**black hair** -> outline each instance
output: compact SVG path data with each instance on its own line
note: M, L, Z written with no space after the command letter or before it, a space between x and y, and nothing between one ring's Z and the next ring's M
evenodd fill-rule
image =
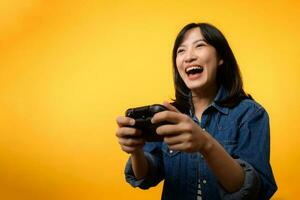
M173 103L181 112L188 113L192 105L191 98L191 92L185 84L180 75L177 69L176 63L177 51L178 47L180 46L187 31L194 28L199 28L206 42L211 45L216 49L218 58L223 60L223 63L218 67L217 71L217 75L216 79L218 87L223 86L228 93L226 97L215 103L227 107L232 107L238 103L243 99L247 98L252 99L252 97L243 90L243 84L240 71L237 62L231 49L226 39L222 33L217 28L210 24L206 23L190 23L183 27L183 28L178 34L174 44L172 56L173 70L173 74L175 90L175 100Z

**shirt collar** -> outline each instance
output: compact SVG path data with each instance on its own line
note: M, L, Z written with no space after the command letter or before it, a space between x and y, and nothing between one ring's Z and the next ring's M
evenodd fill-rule
M228 94L228 91L222 86L221 85L217 93L217 94L214 99L212 103L209 107L213 107L223 114L227 114L226 115L229 113L229 109L226 107L222 106L217 102L219 102L225 98ZM193 117L194 113L194 110L192 102L192 96L190 92L189 98L190 96L190 100L191 108L190 113Z
M228 107L221 106L218 102L219 102L224 99L228 96L228 91L222 86L220 86L220 87L217 94L212 103L211 106L215 107L218 111L222 113L227 115L229 111Z

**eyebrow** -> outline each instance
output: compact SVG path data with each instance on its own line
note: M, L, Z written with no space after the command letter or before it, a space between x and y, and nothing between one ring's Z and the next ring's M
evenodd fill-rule
M199 39L193 42L193 44L194 44L200 41L206 42L206 40L204 39ZM177 47L179 48L180 47L184 47L186 45L182 45L182 44Z

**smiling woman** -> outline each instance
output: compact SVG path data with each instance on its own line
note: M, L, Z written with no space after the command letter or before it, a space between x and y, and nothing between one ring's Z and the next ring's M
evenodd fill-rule
M154 124L166 123L158 126L156 130L157 134L163 137L163 142L148 142L143 139L141 130L131 127L135 124L135 120L128 117L118 117L117 122L119 127L116 134L123 151L131 154L125 169L126 179L132 186L147 189L156 185L164 179L162 199L169 200L174 199L178 200L197 199L254 199L267 200L274 194L277 188L269 161L270 141L269 122L268 115L265 109L244 92L242 81L237 63L231 49L222 33L212 25L205 23L192 23L187 25L181 30L176 39L173 50L173 65L176 100L171 104L165 102L164 106L169 110L156 113L150 121ZM218 128L230 126L229 129Z
M199 28L195 28L190 30L186 33L184 39L183 37L184 42L178 47L176 61L176 65L180 75L183 79L187 87L191 89L196 88L200 85L206 86L205 82L210 82L215 83L217 71L217 66L222 64L223 60L218 60L216 51L213 46L209 45L203 38L202 34ZM197 60L197 57L202 57L201 61ZM202 78L199 76L205 76ZM198 81L204 81L201 83Z
M270 116L271 140L271 163L279 190L272 199L297 199L299 195L298 181L300 177L298 167L300 156L298 149L300 145L299 135L300 91L299 85L300 61L299 56L300 38L300 1L252 1L248 3L236 0L218 1L163 1L159 0L145 1L136 0L116 1L92 0L88 1L54 0L0 0L0 7L0 194L0 199L17 200L43 199L44 200L139 199L147 200L160 199L163 183L146 191L132 188L124 181L123 168L128 156L121 151L115 136L115 117L130 107L147 105L175 98L172 86L172 47L178 31L188 22L200 20L212 22L225 34L236 57L243 75L244 89L266 108ZM217 109L214 120L219 120L213 127L203 126L208 133L216 133L215 137L230 155L235 154L239 144L237 138L229 133L237 132L237 124L248 124L250 128L254 125L252 121L231 120L229 113L230 109L214 103L214 109L208 108L208 113ZM181 166L182 159L190 159L192 163L189 172L195 170L195 162L200 162L201 157L198 153L184 157L182 151L172 150L165 144L157 151L156 146L147 144L147 150L161 153L173 164L164 167L167 172L174 172L178 169L173 166ZM165 179L184 185L180 180L178 174L165 174ZM199 59L194 67L203 69L201 77L206 73L204 64ZM210 183L205 176L202 180L203 192ZM206 40L207 45L214 46L206 36L203 27L201 33ZM210 120L205 111L200 123ZM194 184L198 182L192 174L189 179ZM192 96L188 90L186 100L189 101ZM245 145L252 134L246 134ZM193 185L188 189L193 192L197 191ZM251 156L238 154L241 158ZM190 110L176 105L181 110ZM179 94L176 102L181 103ZM199 176L203 175L199 169Z

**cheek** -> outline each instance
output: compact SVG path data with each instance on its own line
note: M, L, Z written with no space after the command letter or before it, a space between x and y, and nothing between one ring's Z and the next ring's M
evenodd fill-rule
M176 58L176 67L179 73L181 74L181 73L183 69L183 67L181 63L182 63L180 58Z
M176 67L179 68L178 66L180 66L180 58L177 57L176 60Z
M177 67L177 70L181 78L183 79L183 73L182 69L181 69Z
M201 56L203 62L207 63L208 64L212 64L214 62L215 58L215 56L212 52L208 51L202 51L200 56Z
M204 48L200 51L198 53L199 59L200 57L202 61L206 63L214 63L217 59L217 53L215 49L213 47L209 46L205 48Z
M217 70L218 65L218 61L217 57L213 54L207 54L207 55L203 61L206 63L208 70L208 71L213 72Z

